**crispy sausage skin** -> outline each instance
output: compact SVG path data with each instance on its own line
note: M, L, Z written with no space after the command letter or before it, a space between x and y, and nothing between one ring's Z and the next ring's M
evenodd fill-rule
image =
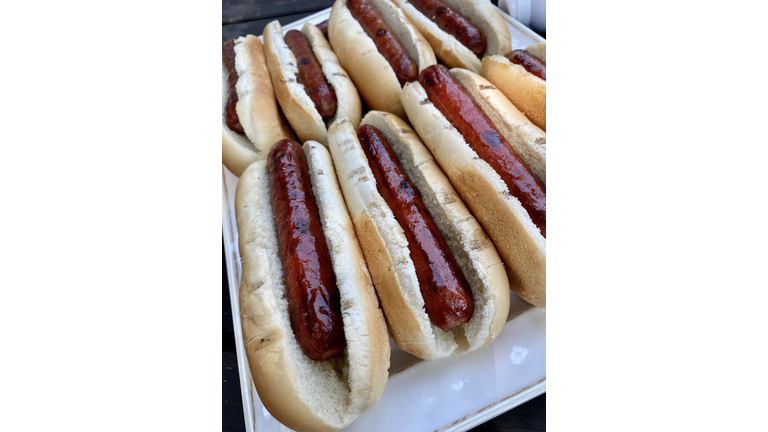
M546 65L543 61L529 53L528 51L520 49L518 50L513 50L505 54L505 57L511 62L522 66L530 73L546 81Z
M471 148L498 173L507 186L511 194L518 199L542 234L546 239L546 202L545 187L533 174L511 146L500 133L459 82L453 77L448 69L441 65L434 65L422 70L419 81L426 91L430 101L463 136Z
M347 0L347 5L352 15L360 24L369 36L375 43L378 51L388 62L394 70L401 87L406 83L415 81L418 77L418 68L415 62L411 58L402 44L369 0Z
M234 47L235 43L234 39L229 39L224 43L222 51L223 55L223 65L228 72L227 95L227 101L225 107L225 118L227 126L233 131L240 134L245 134L244 130L239 120L236 110L236 105L238 101L236 89L236 84L239 78L235 67L235 55Z
M439 0L408 0L414 7L431 20L442 30L456 38L459 42L471 51L479 58L486 51L487 45L485 38L478 28L473 25L465 18L451 7Z
M433 324L445 331L469 321L474 311L474 304L470 288L454 257L450 251L444 238L424 206L421 194L413 185L403 169L387 140L379 130L368 124L358 128L357 134L376 180L377 189L385 200L403 229L408 242L409 252L415 266L417 277L427 314Z
M299 344L307 355L314 360L325 360L341 355L346 346L340 304L340 297L321 225L319 213L312 190L306 159L301 146L293 140L281 140L270 150L268 161L271 193L281 258L285 274L292 328Z
M336 113L337 105L337 99L334 91L329 84L324 75L322 69L315 56L311 46L305 36L300 32L296 30L290 30L286 34L284 39L287 45L295 55L299 71L299 82L303 84L307 93L313 102L315 107L323 118L330 118Z

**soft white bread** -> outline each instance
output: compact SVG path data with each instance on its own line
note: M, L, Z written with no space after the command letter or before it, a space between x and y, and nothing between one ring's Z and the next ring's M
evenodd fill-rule
M343 0L336 0L331 11L328 27L328 38L342 66L348 73L369 109L390 112L402 117L406 116L400 100L401 87L394 71L387 61L378 51L374 42L367 34L358 21L354 18ZM407 18L401 9L389 0L371 0L371 2L404 46L409 55L417 65L419 71L436 63L435 55L429 44L417 29Z
M534 56L538 58L546 63L546 41L527 47L526 50Z
M266 61L277 99L285 116L302 143L311 140L317 141L327 146L327 125L337 118L345 117L355 124L359 124L362 114L362 105L355 86L339 63L324 35L312 23L305 23L301 31L306 36L323 71L324 75L335 92L337 100L337 110L334 116L326 120L322 118L298 77L299 72L296 57L284 41L284 33L279 21L275 20L267 25L263 34Z
M405 234L388 206L377 190L374 178L353 126L343 119L332 124L329 133L330 147L344 195L352 217L394 341L403 350L424 359L433 359L472 351L487 345L495 339L506 321L509 305L509 285L500 257L483 230L461 201L450 183L412 129L402 120L393 114L371 111L364 118L361 124L374 126L382 132L395 152L408 176L421 193L427 209L445 238L461 269L471 286L475 309L472 317L468 323L446 332L433 325L425 311L414 265L411 259Z
M272 208L267 161L259 161L251 165L240 178L236 193L236 213L243 273L239 298L242 328L248 362L260 399L269 412L283 424L297 431L334 431L346 427L359 415L369 410L380 398L388 377L390 349L386 326L371 280L337 181L330 155L325 147L315 141L304 144L312 183L341 298L341 308L347 345L343 357L325 361L314 361L303 353L293 333L288 312L288 303Z
M266 65L261 41L253 35L236 38L234 47L235 55L235 65L238 75L236 90L239 99L236 106L236 110L245 135L234 132L226 124L225 110L227 99L227 87L228 71L222 66L222 159L225 166L234 174L239 177L251 163L265 158L270 148L278 141L291 137L291 132L281 115L276 101Z
M465 69L453 68L451 73L464 87L504 137L512 146L539 180L546 185L546 133L532 123L497 89L490 82L478 75Z
M502 55L494 55L483 58L480 74L502 92L530 121L546 132L546 81L526 71L523 66L512 63Z
M421 138L462 198L492 240L505 265L513 291L530 303L540 307L546 307L546 240L543 236L517 198L513 197L501 177L471 149L464 138L430 101L420 82L406 84L403 90L403 104L411 122Z
M394 0L403 10L408 17L431 45L438 59L450 68L457 67L468 69L479 74L481 61L474 53L459 42L455 37L439 28L439 26L418 10L407 0ZM486 52L482 55L502 55L511 50L511 36L506 23L489 0L441 0L455 10L481 31L487 42Z

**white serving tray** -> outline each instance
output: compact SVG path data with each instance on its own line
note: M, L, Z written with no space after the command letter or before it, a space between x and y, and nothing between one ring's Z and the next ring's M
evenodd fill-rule
M530 305L511 292L510 310L507 321L501 333L492 344L480 350L459 356L429 361L424 361L402 351L390 339L391 351L389 380L378 404L355 420L345 431L375 432L404 431L446 432L464 431L480 424L541 394L546 391L546 311ZM253 383L243 345L238 296L241 270L234 202L238 178L223 166L222 214L223 233L245 423L247 432L282 432L291 430L275 420L263 406ZM513 49L526 47L545 40L498 8L497 9L509 26ZM317 24L329 18L329 8L301 20L283 26L283 30L300 29L306 21Z

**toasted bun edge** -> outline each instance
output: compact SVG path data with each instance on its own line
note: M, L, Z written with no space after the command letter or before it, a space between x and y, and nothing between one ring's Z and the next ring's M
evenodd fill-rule
M546 132L546 82L532 74L528 73L522 66L511 63L505 56L495 55L483 58L480 74L484 78L492 83L497 88L534 124Z

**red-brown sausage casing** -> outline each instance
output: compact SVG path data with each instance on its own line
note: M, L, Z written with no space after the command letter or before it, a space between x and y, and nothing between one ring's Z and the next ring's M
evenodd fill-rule
M463 136L471 148L498 173L507 186L511 195L518 199L542 234L546 239L546 202L545 187L534 175L512 147L500 133L463 87L452 75L448 69L441 65L433 65L423 70L418 80L425 89L430 101Z
M316 25L317 28L323 33L327 40L328 34L327 36L327 31L329 20L327 19Z
M379 52L388 62L393 69L402 88L405 83L415 81L418 76L418 68L402 44L369 0L346 0L348 8L353 17L357 20L375 44Z
M364 125L359 128L357 133L376 181L377 189L387 203L404 232L408 243L410 255L415 267L421 293L424 300L426 312L433 324L445 331L469 321L474 311L474 305L471 290L468 283L435 223L425 208L420 192L415 188L406 174L388 142L379 130L369 125Z
M340 304L340 296L322 228L319 213L312 190L306 159L301 146L293 140L282 140L270 150L268 161L271 193L281 258L285 274L292 328L299 344L307 355L314 360L326 360L340 355L346 347Z
M540 59L534 56L527 51L522 49L518 50L513 50L505 54L505 57L513 63L523 66L526 71L546 81L546 64Z
M285 41L288 46L296 57L299 73L299 82L304 85L306 91L320 115L324 118L330 118L336 113L337 105L337 100L335 92L329 84L324 75L322 69L315 56L310 44L304 35L300 32L296 30L289 30L285 36Z
M439 0L408 0L412 5L424 15L435 23L442 30L451 35L472 52L479 58L486 51L487 43L485 38L479 29L472 24L465 18L451 7Z
M235 66L235 55L234 47L235 43L234 39L229 39L224 44L222 49L223 57L223 62L224 68L228 71L227 94L227 101L225 107L225 120L228 127L233 131L240 134L245 134L244 130L240 122L236 111L236 107L238 100L236 89L236 84L239 78Z

